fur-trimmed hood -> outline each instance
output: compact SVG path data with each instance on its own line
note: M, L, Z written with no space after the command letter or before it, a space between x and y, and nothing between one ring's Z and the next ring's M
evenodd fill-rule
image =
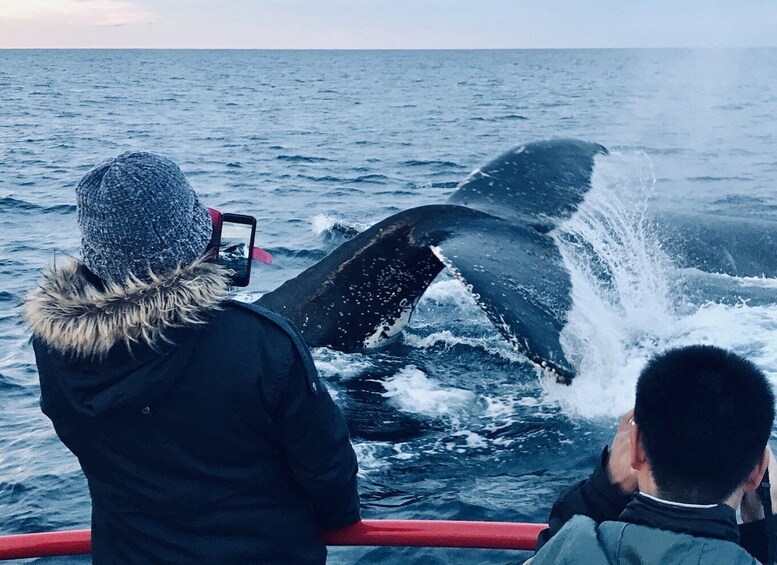
M182 373L198 341L199 328L204 328L204 322L220 309L220 304L228 292L227 281L220 266L198 260L163 277L151 276L147 282L132 278L121 285L110 283L100 289L89 281L84 270L76 263L48 271L37 289L26 297L25 316L33 332L33 345L42 384L56 382L72 407L80 413L95 416L124 408L138 408L152 404L162 397Z
M24 315L35 336L50 348L68 357L89 359L102 358L117 344L123 342L128 346L136 342L154 347L166 340L166 330L203 323L206 313L215 310L228 293L227 279L222 268L214 263L200 260L163 276L151 275L147 282L131 276L124 284L108 283L104 289L99 289L88 281L83 271L76 262L46 272L40 285L26 296Z

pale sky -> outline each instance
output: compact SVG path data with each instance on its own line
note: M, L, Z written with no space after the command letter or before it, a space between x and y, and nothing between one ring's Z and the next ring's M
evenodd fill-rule
M345 0L0 0L0 48L318 48L322 49L441 48L694 47L777 47L777 0Z

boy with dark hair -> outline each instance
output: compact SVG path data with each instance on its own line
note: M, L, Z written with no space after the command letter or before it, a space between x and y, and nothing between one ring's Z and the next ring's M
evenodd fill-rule
M750 362L730 352L710 346L695 346L671 351L651 361L644 370L637 386L634 416L655 481L660 487L660 495L664 498L698 504L714 504L727 498L740 484L761 459L770 434L774 417L774 398L771 388L762 373Z
M767 442L774 422L774 394L765 376L752 363L732 353L713 346L692 346L669 351L651 360L638 379L634 411L624 415L610 449L606 448L592 476L562 494L551 511L550 528L542 533L532 565L551 563L610 563L629 562L652 563L756 563L754 555L765 561L767 537L763 520L737 526L735 509L741 506L744 519L758 517L763 511L753 496L772 458Z

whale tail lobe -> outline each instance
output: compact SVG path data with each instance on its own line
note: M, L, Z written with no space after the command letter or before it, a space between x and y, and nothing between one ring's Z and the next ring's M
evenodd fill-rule
M599 145L573 140L553 140L529 144L509 151L464 179L447 204L416 207L393 215L347 241L322 260L263 297L257 303L292 320L311 346L325 346L346 351L355 351L380 345L401 331L422 293L444 268L469 287L475 299L501 334L528 359L555 373L560 380L569 382L574 373L562 350L558 339L571 306L569 277L549 231L572 214L589 189L594 157L607 151Z

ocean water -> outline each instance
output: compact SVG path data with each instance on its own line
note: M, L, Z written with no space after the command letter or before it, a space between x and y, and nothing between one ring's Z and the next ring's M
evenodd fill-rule
M499 336L460 283L443 275L429 288L401 340L379 351L350 354L320 348L313 352L321 372L348 419L359 458L363 517L543 521L558 491L587 474L602 445L610 440L617 416L630 406L637 374L649 355L671 346L699 342L720 344L750 356L777 382L777 280L761 277L740 278L680 268L650 218L651 209L665 208L708 215L773 219L777 210L777 50L542 50L530 51L0 51L0 460L0 534L88 527L90 501L76 460L61 446L38 406L39 389L28 333L20 317L20 302L45 266L78 254L74 184L95 162L129 149L150 149L176 159L208 206L258 217L257 242L276 257L272 266L258 265L243 299L256 298L320 259L344 240L339 225L362 229L400 209L444 201L468 172L519 143L550 137L575 137L606 144L612 155L598 159L590 192L578 212L554 233L573 281L573 307L561 339L580 376L567 388L537 373ZM518 552L411 548L332 548L332 563L520 563L528 554ZM606 286L596 277L596 266L606 264L613 277ZM45 560L49 563L84 562L84 558Z

